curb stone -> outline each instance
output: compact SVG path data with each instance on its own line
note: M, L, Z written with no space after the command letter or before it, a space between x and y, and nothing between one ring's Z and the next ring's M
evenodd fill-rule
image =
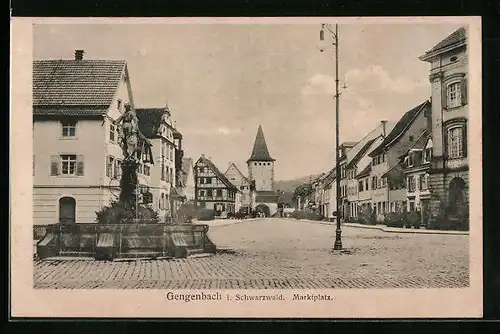
M415 229L403 229L386 227L380 226L366 225L350 223L342 223L342 226L357 228L372 229L379 230L383 232L390 233L396 233L419 234L447 235L469 235L469 231L451 231L437 230ZM306 220L302 219L298 221L301 221L311 223L321 224L326 225L335 226L335 223L320 221Z

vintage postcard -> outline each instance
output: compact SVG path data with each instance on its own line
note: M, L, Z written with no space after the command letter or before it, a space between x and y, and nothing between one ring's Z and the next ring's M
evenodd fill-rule
M11 109L11 308L13 317L99 317L376 318L473 318L482 316L481 25L479 17L273 18L23 18L12 18Z

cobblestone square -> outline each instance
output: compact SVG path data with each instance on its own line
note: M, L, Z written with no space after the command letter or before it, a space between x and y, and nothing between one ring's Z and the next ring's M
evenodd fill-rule
M446 235L395 233L344 226L343 231L343 251L332 251L335 226L305 221L278 219L266 219L213 225L208 233L219 249L218 255L181 259L145 260L117 262L82 260L44 260L35 262L34 288L65 289L111 288L197 289L254 289L301 288L435 288L442 287L457 288L469 286L469 235Z

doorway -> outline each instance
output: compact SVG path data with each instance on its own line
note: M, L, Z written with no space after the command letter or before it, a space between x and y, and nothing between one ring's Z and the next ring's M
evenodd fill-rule
M62 224L72 224L76 223L76 202L74 198L70 197L64 197L59 200L59 223Z

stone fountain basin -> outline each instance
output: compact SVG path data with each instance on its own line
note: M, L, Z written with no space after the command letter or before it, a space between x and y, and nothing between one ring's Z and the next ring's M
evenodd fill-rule
M154 223L150 224L133 223L129 224L114 224L80 223L78 224L54 224L46 226L44 235L36 245L37 256L42 259L52 257L73 257L77 256L84 257L93 257L99 260L111 260L125 258L143 258L172 257L181 258L200 253L216 253L216 247L207 235L209 225L178 224L180 225Z

